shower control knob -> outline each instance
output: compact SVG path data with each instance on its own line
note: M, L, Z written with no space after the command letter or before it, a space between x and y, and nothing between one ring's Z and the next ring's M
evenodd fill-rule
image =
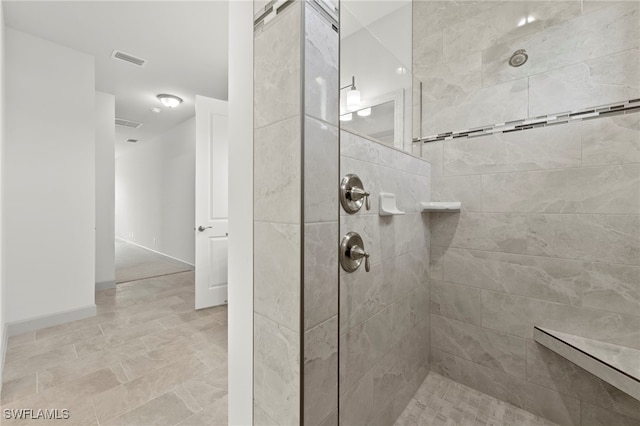
M359 234L354 232L349 232L343 238L340 245L340 254L339 252L340 263L343 269L348 272L353 272L359 268L364 258L366 272L370 272L370 263L369 259L370 255L364 248L364 244Z
M364 202L367 209L370 210L370 193L364 190L364 186L360 178L354 174L347 174L342 180L340 186L340 201L342 206L347 213L353 214L360 210Z
M364 256L365 262L365 268L366 272L370 272L370 264L369 259L370 255L368 252L364 251L364 249L356 245L351 248L351 249L349 254L352 259L357 259L355 260L362 259Z
M351 200L357 201L363 199L361 198L365 198L366 210L370 210L370 193L358 187L354 187L349 191L348 195Z

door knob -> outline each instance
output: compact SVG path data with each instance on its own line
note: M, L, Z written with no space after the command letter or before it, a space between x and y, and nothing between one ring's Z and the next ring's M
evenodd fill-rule
M212 228L212 226L209 226L205 227L201 225L199 226L198 226L197 230L200 232L202 232L206 230L207 229Z
M348 272L353 272L359 268L364 258L366 272L370 272L370 263L369 259L370 255L364 248L364 244L359 234L354 232L348 232L342 240L340 246L340 262L343 269Z
M340 200L342 205L346 212L353 214L360 210L364 201L367 210L370 210L370 201L369 199L370 193L364 190L363 184L360 178L354 174L348 174L341 180L340 191Z

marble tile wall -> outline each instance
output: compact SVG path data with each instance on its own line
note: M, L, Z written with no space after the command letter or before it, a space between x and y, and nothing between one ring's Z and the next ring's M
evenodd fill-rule
M303 323L304 331L303 342L303 425L335 425L338 406L338 293L339 284L337 243L339 238L338 188L339 184L338 89L339 36L337 31L338 23L322 15L310 2L305 2L304 99L304 136L303 140L304 160L304 238Z
M430 199L430 165L421 159L342 130L340 134L340 176L354 172L362 179L366 190L371 193L371 210L362 209L351 216L341 208L340 235L354 230L362 236L366 250L371 253L371 272L366 272L363 267L352 273L340 271L340 423L346 425L379 424L392 425L411 399L429 371L429 286L428 265L423 261L429 257L429 217L417 211L417 201ZM378 196L379 192L392 192L397 195L398 207L405 215L382 217L378 215Z
M636 154L640 149L640 113L635 113L519 132L425 144L422 156L433 164L432 199L438 201L461 200L464 209L458 214L445 213L431 214L431 345L434 371L561 424L639 424L640 402L535 343L531 338L534 324L602 341L636 348L640 346L640 162Z
M497 1L471 2L414 0L414 75L422 84L423 109L422 120L422 136L489 125L638 98L640 94L640 5L634 1L544 1L522 2ZM529 59L522 67L510 67L507 60L518 49L526 49ZM531 22L520 25L528 17L534 18Z
M338 393L338 264L336 247L339 235L337 187L339 165L338 116L338 23L319 10L311 0L274 5L279 10L271 15L267 23L256 26L255 48L254 219L254 424L278 424L331 425L337 423ZM256 2L257 17L261 15L267 3Z
M302 65L301 36L302 38L301 2L294 2L273 20L256 28L254 35L254 418L255 424L300 424L301 388L301 345L302 341L301 316L302 239L303 235L301 188L302 184L302 94L301 87Z
M432 200L462 202L462 212L431 214L430 274L431 348L432 370L563 425L640 424L639 402L532 341L533 324L637 349L640 344L640 117L637 112L510 133L495 134L472 139L463 138L424 144L419 151L432 165ZM522 119L640 97L640 26L638 2L559 1L555 2L414 2L414 71L423 88L422 136L501 123L518 116ZM526 48L530 61L517 69L506 64L514 50ZM517 27L520 18L532 15L535 21Z

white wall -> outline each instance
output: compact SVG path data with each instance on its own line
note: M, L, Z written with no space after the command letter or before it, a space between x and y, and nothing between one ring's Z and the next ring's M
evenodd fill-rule
M138 142L134 148L128 150L116 159L115 178L115 204L116 208L115 219L116 236L180 260L193 265L195 261L195 236L194 231L195 207L195 118L190 118L157 138Z
M3 176L3 165L4 157L3 153L4 149L5 137L4 133L5 129L4 121L5 111L5 105L4 101L5 93L4 77L5 59L4 55L5 47L5 29L3 11L3 1L0 0L0 378L2 377L5 351L6 351L5 340L5 313L6 315L4 292L5 294L4 266L2 246L2 232L3 200L4 194L3 185L4 181ZM3 387L0 379L0 390Z
M115 99L114 95L96 91L95 96L96 124L95 131L96 217L96 256L95 277L96 289L102 289L115 286L114 250L115 190L115 128L114 124L115 114Z
M19 322L57 314L82 311L85 315L95 311L94 297L95 261L95 197L94 106L95 90L93 57L7 27L6 32L6 116L6 136L4 156L4 228L3 236L6 289L5 300L12 301L7 306L6 319L10 322Z
M229 233L228 294L229 306L228 315L229 361L228 365L229 385L229 425L253 425L253 1L231 1L229 5L229 180L234 187L229 192Z

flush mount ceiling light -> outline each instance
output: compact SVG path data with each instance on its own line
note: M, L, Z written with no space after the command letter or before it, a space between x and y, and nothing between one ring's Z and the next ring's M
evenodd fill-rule
M340 115L339 119L341 120L339 121L346 121L344 122L351 121L353 117L353 114L351 113L345 113L347 114Z
M157 94L157 99L164 105L169 108L174 108L181 104L183 101L181 98L173 95L167 94L159 94L158 96Z
M356 89L355 82L355 78L356 77L352 76L352 83L339 89L342 90L349 88L350 89L347 93L346 104L347 109L352 111L357 109L360 105L361 99L360 95L360 91Z

